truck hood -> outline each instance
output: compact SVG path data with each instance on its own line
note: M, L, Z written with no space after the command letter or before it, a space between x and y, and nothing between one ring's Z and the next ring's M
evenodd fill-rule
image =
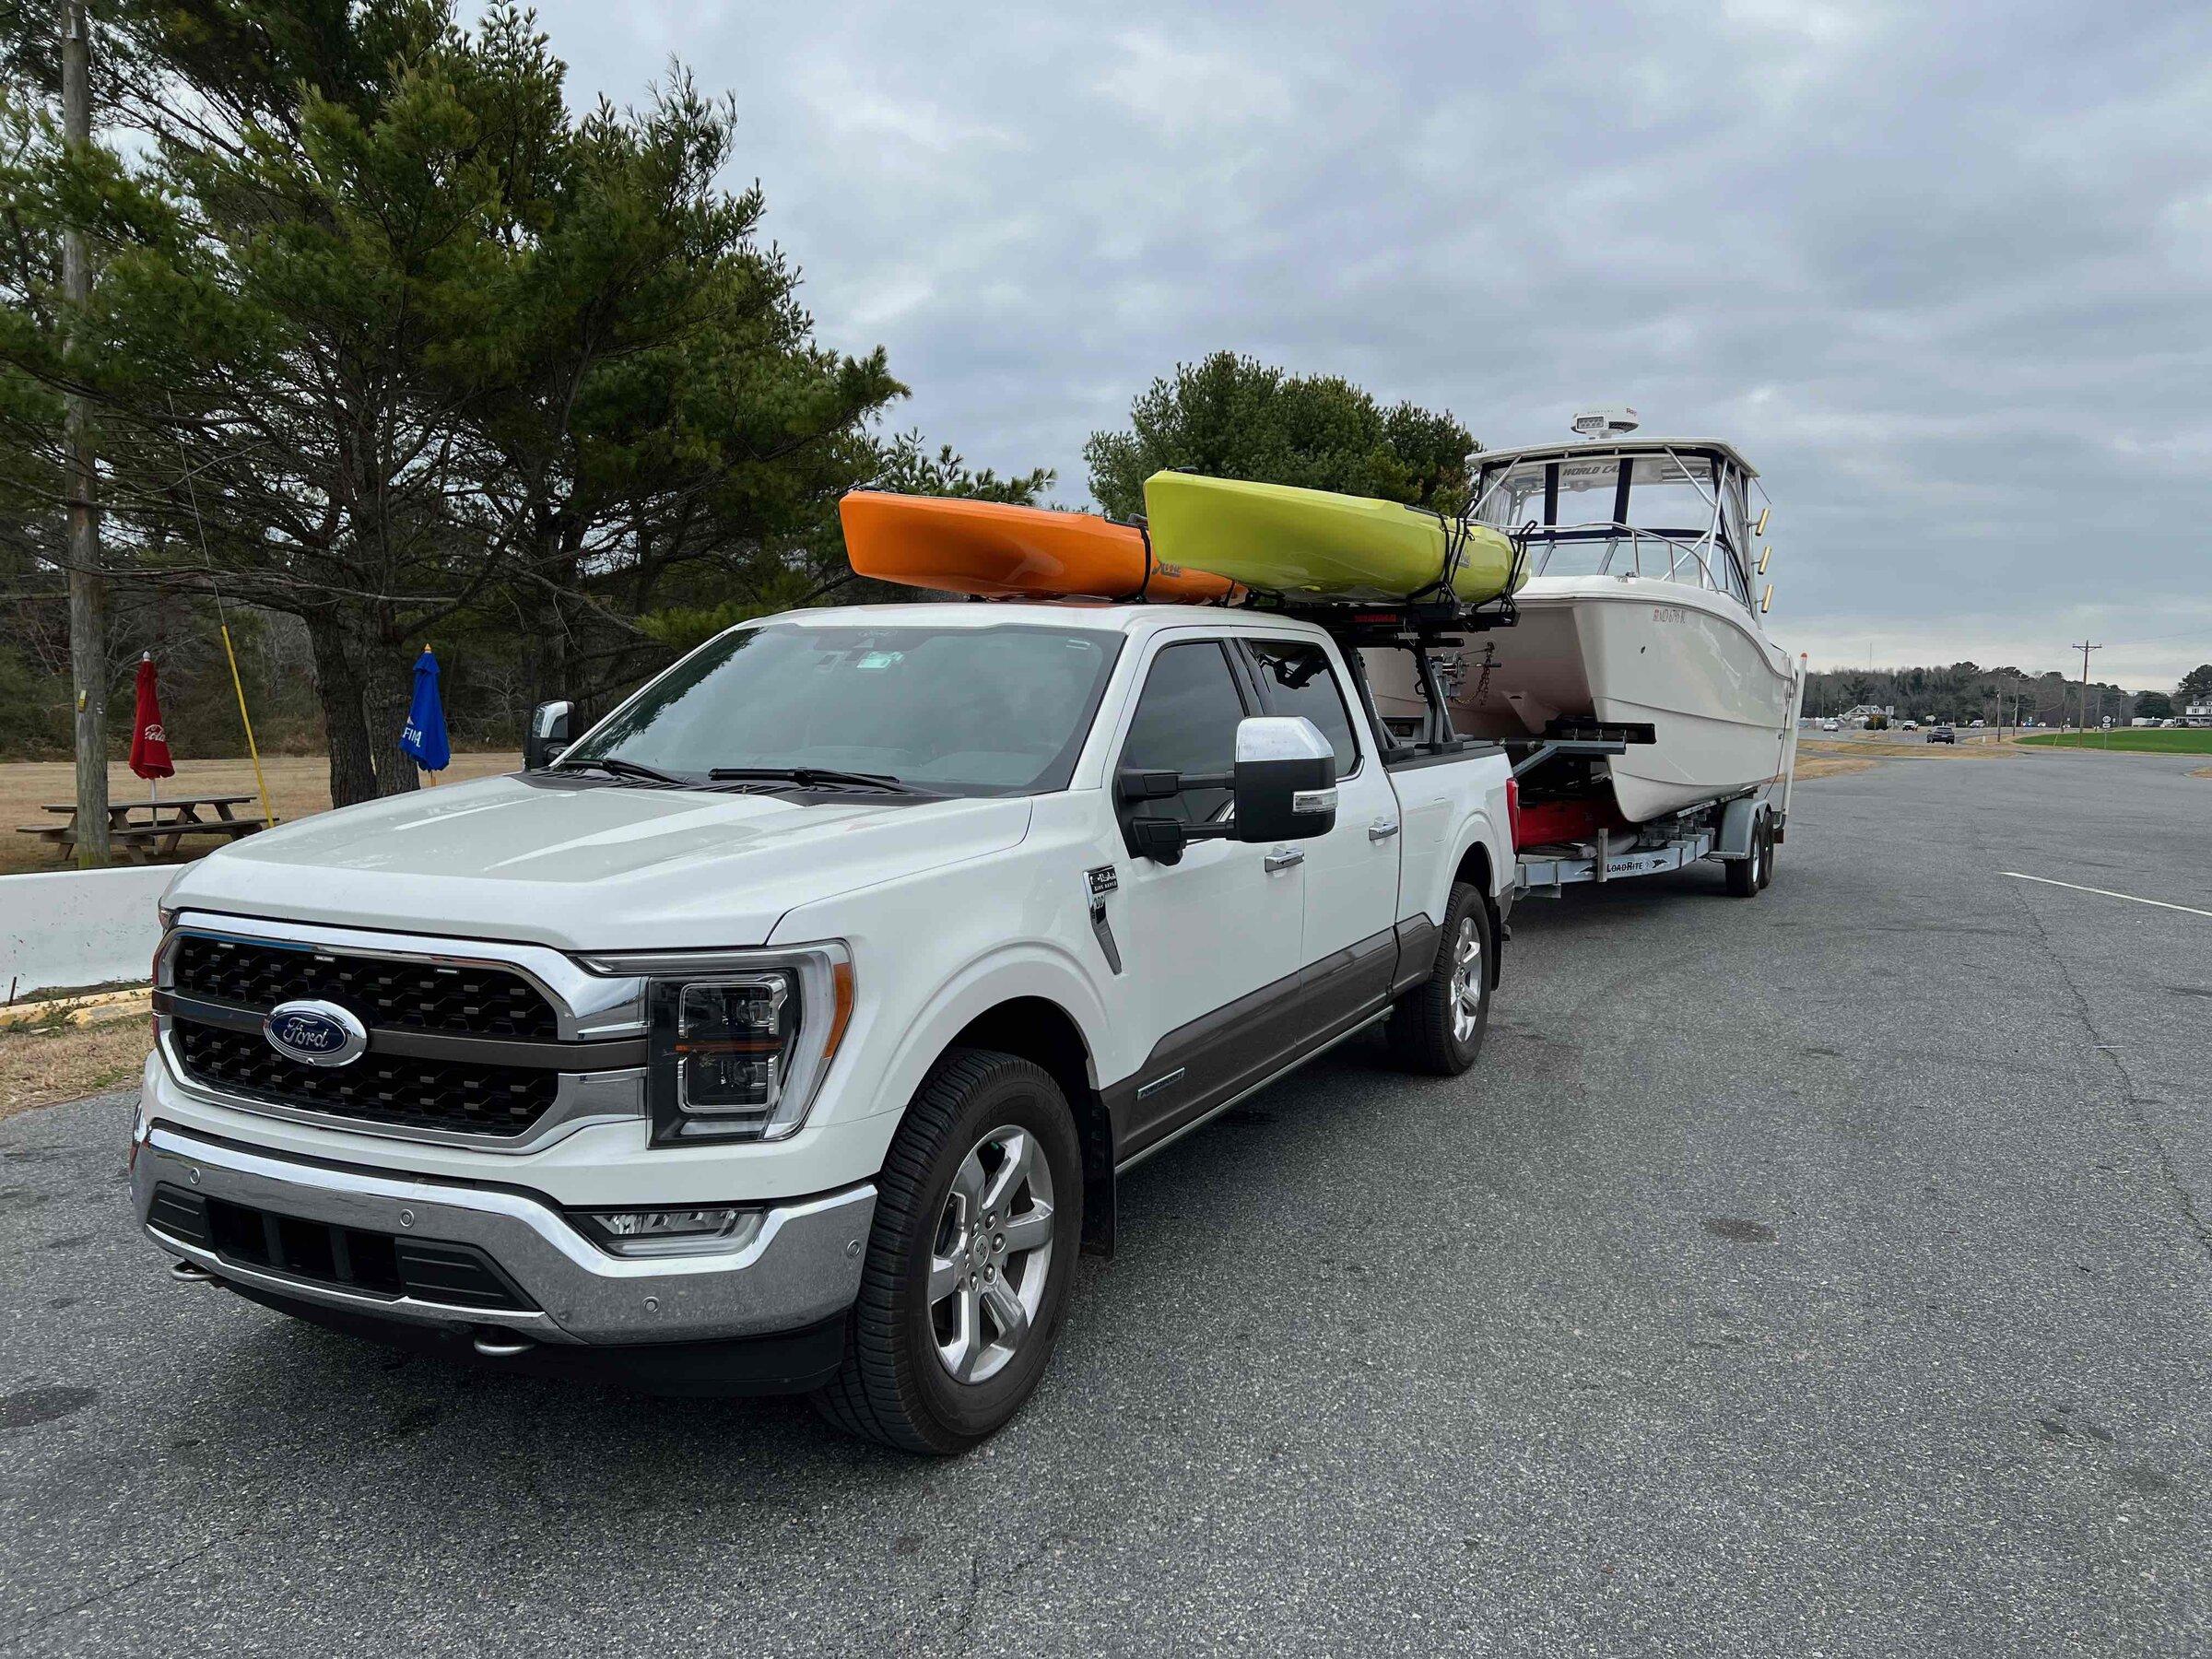
M1025 837L1031 809L1026 797L909 802L862 794L812 806L776 796L530 781L519 775L441 787L323 814L239 841L188 867L168 891L167 905L236 914L456 936L534 942L571 950L691 949L766 944L781 916L795 906L1010 848Z

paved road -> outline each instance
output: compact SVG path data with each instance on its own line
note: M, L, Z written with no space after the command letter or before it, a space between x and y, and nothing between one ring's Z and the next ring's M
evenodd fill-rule
M921 1463L843 1441L792 1404L675 1405L444 1369L297 1326L219 1293L173 1288L127 1224L119 1156L130 1103L114 1096L0 1124L0 1651L56 1652L655 1652L2180 1653L2212 1642L2212 918L2006 878L2011 869L2212 911L2212 785L2159 759L2055 754L2000 765L1886 767L1806 785L1773 889L1751 904L1724 899L1713 869L1528 907L1484 1065L1462 1084L1418 1084L1339 1058L1274 1089L1132 1178L1120 1258L1090 1271L1043 1394L994 1446L957 1464Z

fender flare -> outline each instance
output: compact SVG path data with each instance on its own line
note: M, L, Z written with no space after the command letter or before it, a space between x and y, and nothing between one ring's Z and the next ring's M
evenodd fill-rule
M1023 997L1053 1002L1072 1020L1086 1047L1094 1090L1102 1087L1101 1069L1111 1062L1110 1022L1101 1001L1082 967L1072 956L1041 943L1026 941L1005 946L971 961L944 982L914 1015L882 1077L878 1095L886 1112L903 1113L929 1070L961 1030L995 1006Z
M1490 885L1482 897L1496 913L1501 884L1507 883L1513 864L1510 851L1501 855L1494 826L1485 806L1475 806L1455 830L1451 855L1444 866L1443 887L1430 898L1435 909L1427 911L1433 920L1439 920L1447 902L1450 886L1470 852L1481 846L1490 865Z

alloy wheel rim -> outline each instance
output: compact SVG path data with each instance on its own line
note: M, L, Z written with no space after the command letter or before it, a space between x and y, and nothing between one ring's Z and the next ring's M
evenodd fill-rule
M1453 942L1453 971L1450 982L1453 1027L1455 1041L1463 1044L1472 1038L1480 1016L1483 992L1483 967L1480 935L1471 916L1463 920Z
M986 1381L1009 1363L1037 1324L1051 1267L1054 1241L1053 1189L1050 1166L1029 1130L1003 1124L978 1138L958 1168L932 1242L927 1296L934 1344L942 1367L957 1382L972 1384Z

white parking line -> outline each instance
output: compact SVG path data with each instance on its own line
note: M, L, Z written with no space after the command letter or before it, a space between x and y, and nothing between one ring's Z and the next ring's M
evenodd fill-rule
M2095 888L2011 871L2002 871L2002 876L2125 900L2205 917L2212 919L2212 912Z

